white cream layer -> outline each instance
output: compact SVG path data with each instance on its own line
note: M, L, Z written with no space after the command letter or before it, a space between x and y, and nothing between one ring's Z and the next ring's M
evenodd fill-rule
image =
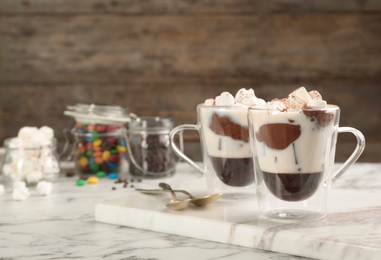
M202 107L199 111L201 120L202 128L202 136L205 147L209 156L217 157L234 158L247 158L252 156L251 150L249 142L245 142L241 140L236 140L228 136L224 136L218 135L211 130L209 126L210 126L213 114L216 114L220 117L228 117L233 122L242 126L246 127L248 126L247 119L247 107L243 107L239 108L235 107L231 108L227 107L226 108L220 107Z

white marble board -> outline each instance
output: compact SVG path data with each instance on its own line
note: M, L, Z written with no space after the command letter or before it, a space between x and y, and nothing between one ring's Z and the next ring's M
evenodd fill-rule
M279 223L268 221L258 218L257 206L255 200L236 201L220 200L206 207L192 207L178 212L165 208L165 201L169 201L169 195L149 195L136 192L121 198L103 202L97 204L95 210L95 221L106 223L201 239L252 248L260 249L293 255L322 259L381 259L381 173L372 172L365 176L369 181L364 180L364 174L360 177L354 171L336 184L330 195L329 213L324 219L295 223Z

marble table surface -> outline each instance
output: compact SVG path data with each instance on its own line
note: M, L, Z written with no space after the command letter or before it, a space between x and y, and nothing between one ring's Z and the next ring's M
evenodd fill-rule
M168 234L97 222L94 216L96 205L105 201L109 201L136 194L133 186L154 186L160 181L171 182L198 178L197 174L187 165L180 163L177 167L177 172L174 177L158 180L144 180L140 183L130 183L125 188L123 183L116 184L112 179L100 179L100 183L79 187L75 185L76 177L68 178L63 175L54 183L53 192L47 196L40 196L30 187L31 197L24 201L14 201L9 190L0 197L0 259L99 259L103 258L114 259L248 259L306 259L300 257L244 247ZM364 201L365 205L380 209L381 205L381 163L356 163L334 185L334 192L349 194L353 192L360 192L373 198L378 196L380 200ZM372 223L375 233L379 234L381 227L381 214L379 220ZM352 228L361 229L361 225L366 224L360 215L354 217L358 218L358 224ZM343 207L350 205L354 201L343 201ZM378 235L374 239L379 239ZM381 244L379 240L375 242Z

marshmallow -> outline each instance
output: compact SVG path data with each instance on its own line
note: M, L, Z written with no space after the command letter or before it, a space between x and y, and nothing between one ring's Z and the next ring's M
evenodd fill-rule
M46 157L41 157L39 160L39 164L41 169L43 173L48 174L54 174L59 172L60 171L58 162L54 156L44 156Z
M5 190L4 185L0 184L0 196L4 194L5 192Z
M12 198L15 200L22 201L27 199L30 195L29 191L26 187L22 188L20 187L15 189L14 189L12 194Z
M36 189L37 193L40 195L49 195L52 191L53 186L51 182L43 181L41 181L37 184Z
M308 92L310 96L313 100L322 100L322 96L321 95L318 91L314 90L313 90L309 92Z
M204 104L208 106L214 106L215 102L215 100L213 99L209 99L205 100Z
M241 88L236 94L235 98L235 102L241 104L248 106L252 106L258 104L263 104L266 102L262 99L260 99L256 97L253 89L246 90L245 88Z
M45 126L43 126L38 130L39 134L40 141L40 145L46 145L50 144L51 141L54 137L54 132L52 128Z
M13 189L21 189L26 188L26 183L22 181L14 181L13 184Z
M304 87L300 87L292 92L292 94L291 92L286 100L285 98L285 105L290 108L295 108L295 109L304 107L307 105L308 101L312 99L308 92L307 91Z
M273 101L268 103L268 108L270 109L277 110L281 112L283 112L287 110L287 108L284 103L283 100L273 100Z
M327 102L323 100L310 100L307 105L308 107L317 108L326 108L327 106Z
M23 127L19 130L17 138L18 137L20 140L25 141L29 141L34 139L34 135L39 132L38 131L37 127L30 127L27 126Z
M327 102L323 100L321 95L318 91L314 90L308 92L304 87L300 87L289 94L287 98L281 99L274 99L267 104L270 109L276 109L280 111L285 111L288 109L297 109L304 108L308 107L323 108L327 107Z
M222 95L217 96L215 100L215 105L218 106L230 106L234 105L235 101L233 96L228 92L224 92L220 94Z
M45 140L49 140L53 139L54 135L54 133L53 129L47 126L42 126L38 131L41 133Z
M43 176L42 172L37 170L35 170L31 171L28 175L27 173L26 178L27 183L36 183L40 181L43 177Z

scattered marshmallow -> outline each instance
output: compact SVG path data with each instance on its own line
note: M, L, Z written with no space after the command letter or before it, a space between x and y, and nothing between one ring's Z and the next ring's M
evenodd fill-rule
M41 181L37 184L36 189L37 193L40 195L48 195L52 192L53 186L51 182L43 181Z
M233 106L235 103L234 97L228 92L224 92L222 93L216 97L215 101L215 105L218 106Z
M27 199L30 195L28 188L24 187L25 188L18 187L13 190L12 197L15 200L19 201L23 201Z
M4 194L5 193L5 189L4 185L0 184L0 196Z

